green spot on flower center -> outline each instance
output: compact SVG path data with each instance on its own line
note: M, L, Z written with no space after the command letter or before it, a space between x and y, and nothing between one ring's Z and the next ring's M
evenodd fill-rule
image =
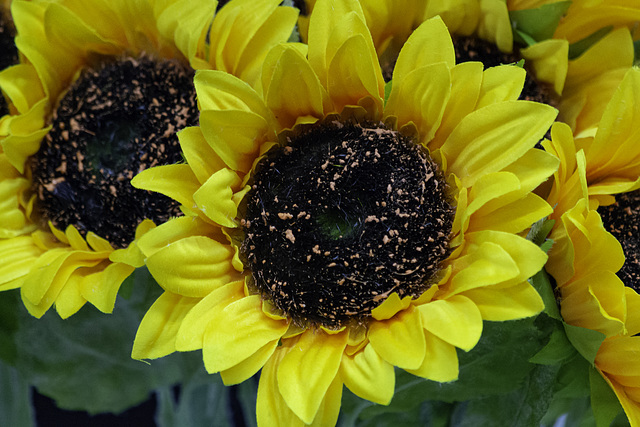
M316 125L290 140L288 145L271 151L259 162L253 177L253 186L246 199L245 238L241 248L241 255L246 268L251 271L257 290L300 325L322 325L334 328L352 321L365 322L375 308L394 292L402 296L418 296L431 286L449 252L449 239L453 218L453 209L440 171L425 150L397 132L389 130L379 124L366 126L354 123L331 122Z
M130 180L144 169L158 165L171 164L183 161L176 132L185 127L197 124L198 114L193 83L193 70L176 61L157 60L143 56L138 58L124 58L107 63L98 68L85 70L60 101L53 115L51 131L47 134L38 153L30 159L33 176L33 190L37 196L37 212L44 226L50 221L61 230L73 224L83 235L93 232L106 239L115 247L125 247L134 240L136 226L145 219L150 219L159 224L180 213L179 204L163 195L136 189L130 185Z

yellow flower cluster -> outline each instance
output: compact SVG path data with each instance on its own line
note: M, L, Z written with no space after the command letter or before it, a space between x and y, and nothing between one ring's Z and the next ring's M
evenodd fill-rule
M200 350L208 373L219 373L226 385L241 383L261 371L257 400L258 425L335 425L344 386L359 397L385 406L394 396L396 368L435 382L453 382L459 377L458 350L471 351L481 338L484 321L508 321L537 315L546 307L529 279L544 268L553 277L561 315L567 324L597 331L605 335L594 364L620 400L631 425L640 426L640 283L627 283L616 273L633 258L603 224L599 211L640 188L640 70L634 67L634 41L639 39L640 8L623 1L575 1L558 15L557 27L543 40L518 41L517 12L554 6L555 1L447 0L321 0L298 2L302 12L277 0L232 0L221 7L216 0L37 0L4 1L5 15L15 28L16 63L0 71L0 87L8 109L0 120L0 292L19 288L25 308L39 318L53 306L63 319L74 314L88 302L107 314L113 310L121 283L138 268L146 266L163 291L141 321L131 354L134 359L154 359L178 351ZM549 254L525 237L535 222L554 219ZM482 64L485 53L497 62Z

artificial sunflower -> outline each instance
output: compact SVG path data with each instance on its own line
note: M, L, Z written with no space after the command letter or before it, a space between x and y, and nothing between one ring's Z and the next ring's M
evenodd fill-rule
M640 69L630 69L607 106L594 136L574 140L571 130L565 124L555 124L552 130L552 141L544 143L546 149L558 156L562 160L547 201L556 206L552 218L557 220L550 237L556 242L549 253L550 259L545 267L554 277L561 296L561 313L567 323L600 332L606 337L596 355L595 366L617 395L632 425L640 425L640 377L634 374L639 366L635 356L640 350L640 343L635 336L640 332L638 313L640 298L637 292L640 288L640 255L637 237L637 224L640 217L640 192L637 144L639 138L636 124L640 113Z
M0 5L0 70L4 70L10 66L18 63L19 59L17 49L14 42L15 30L10 14L10 7L11 1L3 1ZM2 117L10 113L9 106L4 95L0 94L0 129L2 126Z
M150 271L165 291L147 312L137 333L132 354L135 359L157 358L175 351L202 350L205 367L211 373L219 372L227 385L242 382L261 370L256 414L261 425L333 425L338 417L343 383L359 397L387 405L394 393L394 365L420 377L446 383L458 377L457 347L468 352L480 339L483 320L502 321L536 315L544 305L527 279L541 268L547 257L538 247L519 235L535 221L551 213L551 207L531 191L557 169L558 159L534 147L558 113L547 105L517 100L524 81L524 70L509 65L487 69L475 62L456 65L453 43L441 18L428 19L411 35L398 57L389 98L384 100L384 82L374 45L358 1L317 1L310 19L308 50L298 45L279 45L267 55L258 91L225 72L199 71L194 80L201 110L200 126L183 130L179 136L187 163L150 168L133 179L134 186L163 193L181 202L187 216L173 219L144 235L138 242Z
M104 312L112 311L120 284L135 268L143 265L143 258L137 247L137 239L156 224L180 213L178 204L160 195L133 189L128 181L145 167L183 161L175 132L199 121L193 82L194 69L209 68L231 73L255 85L261 64L270 47L288 39L297 18L296 9L278 6L278 1L233 0L216 13L216 1L144 1L132 3L124 0L83 2L68 1L13 2L12 14L17 30L16 44L25 61L0 73L0 85L12 103L12 113L3 119L0 134L2 153L0 255L4 261L0 271L0 291L20 287L23 302L33 316L41 317L54 303L62 318L74 314L88 301Z

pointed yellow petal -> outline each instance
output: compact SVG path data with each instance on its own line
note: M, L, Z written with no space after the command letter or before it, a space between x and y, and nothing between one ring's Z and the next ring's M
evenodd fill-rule
M326 94L320 82L306 59L293 47L284 47L280 49L274 49L268 57L263 70L263 89L266 95L266 101L282 128L292 128L299 117L311 116L319 119L323 117L323 105Z
M480 338L482 331L482 319L480 311L473 301L466 297L458 295L446 300L438 300L418 306L417 309L420 313L424 329L452 345L467 351L471 350L477 343Z
M528 282L524 282L519 285L511 287L507 289L488 287L470 290L462 294L473 301L480 311L483 320L496 321L504 321L518 319L533 316L541 312L544 308L544 303L536 290L528 283Z
M348 333L328 334L323 332L307 330L284 356L277 370L277 377L278 389L289 407L301 420L309 424L313 421L331 384L338 373L339 368L348 337Z
M56 300L55 305L56 310L62 319L65 319L76 313L86 303L86 299L82 295L80 291L80 282L82 281L83 277L80 272L85 269L79 269L80 271L72 275L61 290Z
M36 261L42 252L36 245L30 235L16 237L9 239L0 239L0 258L4 261L0 265L0 283L4 284L18 278L26 275L33 267Z
M45 95L40 85L34 83L39 81L35 68L29 64L19 64L14 66L6 68L0 72L0 85L20 114L25 114L38 101L42 99Z
M114 308L118 291L126 278L133 273L134 267L125 264L104 262L95 267L78 269L73 275L82 275L82 280L78 286L83 297L101 311L105 313L111 313Z
M502 231L510 233L518 233L528 228L537 221L548 216L553 212L553 208L543 199L532 193L527 193L524 197L516 200L510 201L510 197L503 197L507 202L503 204L499 198L485 205L472 215L469 225L468 232L484 230L489 230Z
M153 254L174 242L186 237L194 236L207 236L217 238L213 226L196 217L183 216L181 217L173 218L148 232L138 240L137 245L147 258L153 255ZM225 241L224 236L220 236L223 240L217 239L219 241Z
M423 362L419 368L414 370L406 370L411 374L434 381L443 382L449 382L458 379L459 370L458 357L455 347L427 331L424 331L426 352Z
M374 100L374 109L368 112L372 118L379 118L382 111L382 105L384 94L383 80L380 67L376 58L375 63L371 57L366 37L360 34L356 34L345 41L336 52L328 67L329 73L327 87L330 97L334 104L335 112L341 112L344 106L360 105L360 100L368 97Z
M237 214L237 206L232 198L234 194L239 188L242 182L237 173L226 168L223 168L216 172L194 193L193 198L199 209L210 219L221 226L235 228L237 225L235 221Z
M403 46L393 72L393 77L394 85L403 81L411 71L428 65L432 65L438 63L444 63L447 68L453 68L455 64L455 54L453 44L448 29L440 17L435 17L424 22L413 32L407 41Z
M398 119L399 128L411 122L415 124L420 134L421 142L427 143L433 138L441 122L450 95L451 79L448 67L443 62L419 68L407 74L404 79L392 84L392 92L385 107L385 114L395 115Z
M444 142L453 130L465 116L474 110L474 106L476 105L484 75L483 70L483 65L478 62L464 62L451 68L451 94L448 102L445 108L442 121L432 141L427 144L428 148L433 151L441 147Z
M507 167L521 157L541 139L549 128L557 114L555 109L546 105L524 101L508 101L488 106L473 112L464 118L447 139L441 149L448 162L448 172L452 172L458 176L464 186L471 186L481 175Z
M268 124L262 116L251 112L235 110L225 110L221 111L207 110L200 113L200 125L205 138L219 157L223 160L229 168L246 173L250 170L254 160L258 157L261 145L265 140L270 131Z
M540 42L521 50L520 53L525 60L532 65L536 78L541 81L552 85L557 94L562 94L568 70L569 43L565 40L549 39Z
M277 7L265 22L260 26L243 51L236 67L236 74L243 80L251 83L258 82L263 63L267 55L273 47L288 40L295 26L299 11L297 9L289 7Z
M161 193L169 197L190 208L194 206L193 195L201 185L187 164L174 164L154 167L144 170L132 179L131 183L134 187L147 190Z
M228 386L241 383L255 375L266 363L275 351L278 346L278 340L268 343L247 358L239 362L234 366L220 372L220 374L224 384Z
M508 65L503 65L486 69L483 74L483 79L480 94L475 108L479 109L488 105L505 101L510 101L517 100L521 93L524 83L526 75L526 71L518 66Z
M480 38L493 43L503 52L511 52L513 47L513 35L508 11L506 2L502 0L479 0L480 8L480 19L478 23L477 33Z
M288 322L271 319L262 312L261 296L257 295L251 295L233 302L214 312L209 320L209 325L205 331L203 351L203 359L208 373L214 373L231 368L240 362L250 357L257 351L270 343L277 342L288 328Z
M220 287L199 301L189 312L184 318L180 327L176 342L176 349L180 351L189 351L203 348L204 344L204 337L211 320L216 314L217 311L221 310L227 305L234 301L244 297L244 281L236 281Z
M168 292L164 292L154 303L149 309L142 320L139 327L134 341L131 358L139 360L142 359L153 359L162 357L176 351L175 341L178 330L184 318L189 311L198 301L198 299L185 297Z
M191 236L178 241L158 251L148 258L146 262L150 272L164 289L180 295L192 297L204 297L214 290L228 283L238 279L238 273L233 267L231 260L235 253L231 245L225 245L203 236Z
M340 375L346 386L355 394L360 397L382 405L388 405L394 395L395 378L395 374L393 366L381 358L369 343L363 350L356 353L352 356L347 356L343 357L340 369Z
M420 366L424 360L425 348L423 327L419 312L412 307L399 313L389 320L372 322L370 326L369 334L369 338L374 350L385 360L391 364L404 369L414 369Z
M224 163L215 153L206 141L200 127L189 127L180 131L178 135L184 156L197 179L200 183L204 183L212 175L217 171L225 167Z

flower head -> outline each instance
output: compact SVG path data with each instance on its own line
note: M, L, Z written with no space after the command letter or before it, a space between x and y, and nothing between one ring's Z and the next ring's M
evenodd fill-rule
M555 170L558 159L533 148L557 114L550 106L519 100L517 85L494 86L491 82L521 80L525 70L508 65L484 70L481 63L455 64L455 53L448 31L440 18L425 21L410 37L397 58L390 95L385 103L383 78L373 42L358 1L318 1L311 16L308 48L297 45L278 45L267 55L258 91L225 72L199 71L194 78L201 110L200 126L183 130L179 137L188 164L149 168L133 180L135 186L164 193L181 202L187 216L171 220L144 235L139 243L150 271L165 291L144 317L134 343L133 358L155 358L176 351L202 350L205 366L210 373L220 372L226 384L240 383L262 369L257 402L258 421L263 425L332 424L337 420L343 384L359 396L384 405L393 397L395 365L419 376L446 383L458 377L457 347L468 352L480 338L483 320L501 321L531 316L543 309L541 298L526 280L543 266L547 255L519 234L552 209L531 191Z
M0 274L0 290L20 287L25 305L33 315L40 317L54 304L62 317L70 316L88 301L104 312L112 311L120 284L144 260L135 243L149 229L180 213L179 204L166 197L134 189L128 182L135 174L149 166L181 162L182 158L175 132L198 121L198 112L193 84L194 69L216 69L231 73L253 84L268 48L288 38L298 14L293 8L278 7L278 1L233 1L216 13L216 1L144 1L97 1L85 4L63 1L13 1L12 14L17 30L16 44L25 61L0 73L0 84L13 105L11 113L2 118L0 130L2 173L1 190L3 220L0 226L0 253L5 261Z

